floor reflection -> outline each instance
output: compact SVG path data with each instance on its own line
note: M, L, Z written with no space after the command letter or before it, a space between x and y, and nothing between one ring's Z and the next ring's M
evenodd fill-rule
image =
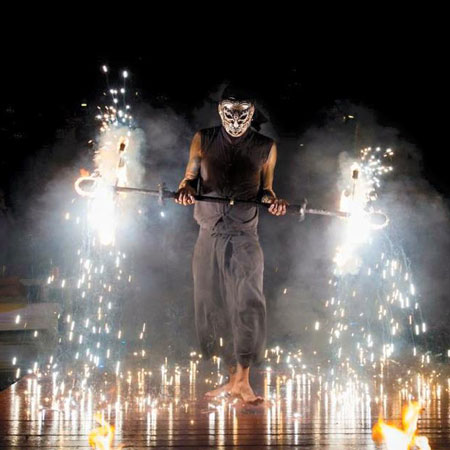
M200 447L253 446L258 448L281 446L296 446L304 448L347 449L378 448L373 441L371 431L380 414L392 423L399 424L401 420L401 407L410 399L417 399L425 409L418 423L420 434L428 437L432 449L449 448L449 392L450 380L414 375L407 379L399 378L381 383L376 378L370 382L356 379L340 380L329 380L306 373L290 373L265 370L255 374L256 389L265 394L266 404L257 407L243 405L239 400L223 398L212 402L204 401L202 394L211 387L198 372L198 368L190 366L185 369L177 367L155 377L156 371L140 371L118 380L107 373L90 385L96 388L70 386L54 377L38 379L31 376L23 379L0 394L0 448L54 447L71 448L89 448L87 436L95 427L95 413L100 412L103 421L115 427L115 447L122 443L132 448L185 446Z

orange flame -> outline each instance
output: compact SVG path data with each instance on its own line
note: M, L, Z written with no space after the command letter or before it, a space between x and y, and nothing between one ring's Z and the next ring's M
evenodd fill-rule
M98 450L113 450L112 444L114 437L114 427L108 424L102 417L100 413L97 413L95 416L96 421L101 427L96 428L90 432L88 438L89 444L93 449ZM120 445L117 449L121 449L123 445Z
M90 174L91 173L87 170L83 168L82 168L78 171L80 172L80 176L83 177L88 177Z
M402 429L386 424L380 416L379 422L374 425L372 432L372 436L374 441L378 443L385 442L387 450L431 450L431 448L426 437L416 435L417 423L422 408L418 402L411 402L403 408L402 415Z

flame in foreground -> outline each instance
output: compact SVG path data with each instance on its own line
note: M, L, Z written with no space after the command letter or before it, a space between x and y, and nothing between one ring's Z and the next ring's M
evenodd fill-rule
M114 437L114 427L110 425L102 418L101 414L97 413L95 417L96 421L100 426L91 431L88 438L89 444L93 449L98 450L113 450L112 444ZM122 449L124 445L119 445L118 450Z
M418 402L411 402L403 408L402 417L402 429L386 424L381 417L378 422L374 426L372 432L373 440L379 443L385 442L387 450L431 450L427 438L422 436L416 436L417 423L419 415L422 409Z

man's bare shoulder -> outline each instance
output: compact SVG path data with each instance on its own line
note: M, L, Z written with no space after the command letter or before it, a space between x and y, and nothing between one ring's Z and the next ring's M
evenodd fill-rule
M217 126L218 127L210 127L201 129L195 133L194 139L197 140L202 153L206 151L219 134L221 127Z

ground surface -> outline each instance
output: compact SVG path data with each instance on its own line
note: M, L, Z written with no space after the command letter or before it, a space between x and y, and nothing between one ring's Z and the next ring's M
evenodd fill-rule
M405 400L400 393L389 395L380 403L379 398L367 394L369 386L350 383L343 387L334 386L304 375L297 375L292 378L261 373L257 390L272 400L263 407L245 407L238 402L220 401L213 404L203 399L204 383L181 378L180 384L174 383L170 386L160 385L156 390L146 390L145 383L124 380L112 391L116 401L103 409L105 419L116 427L114 449L122 442L128 448L222 448L235 446L241 448L357 449L384 448L373 444L371 430L382 406L386 417L399 424L401 406ZM96 392L71 397L66 386L64 394L58 402L51 380L38 382L32 378L26 378L0 393L0 449L19 448L89 448L88 434L96 426L94 417ZM450 448L449 402L448 383L424 384L417 382L417 393L425 409L419 421L419 434L429 437L432 450Z

